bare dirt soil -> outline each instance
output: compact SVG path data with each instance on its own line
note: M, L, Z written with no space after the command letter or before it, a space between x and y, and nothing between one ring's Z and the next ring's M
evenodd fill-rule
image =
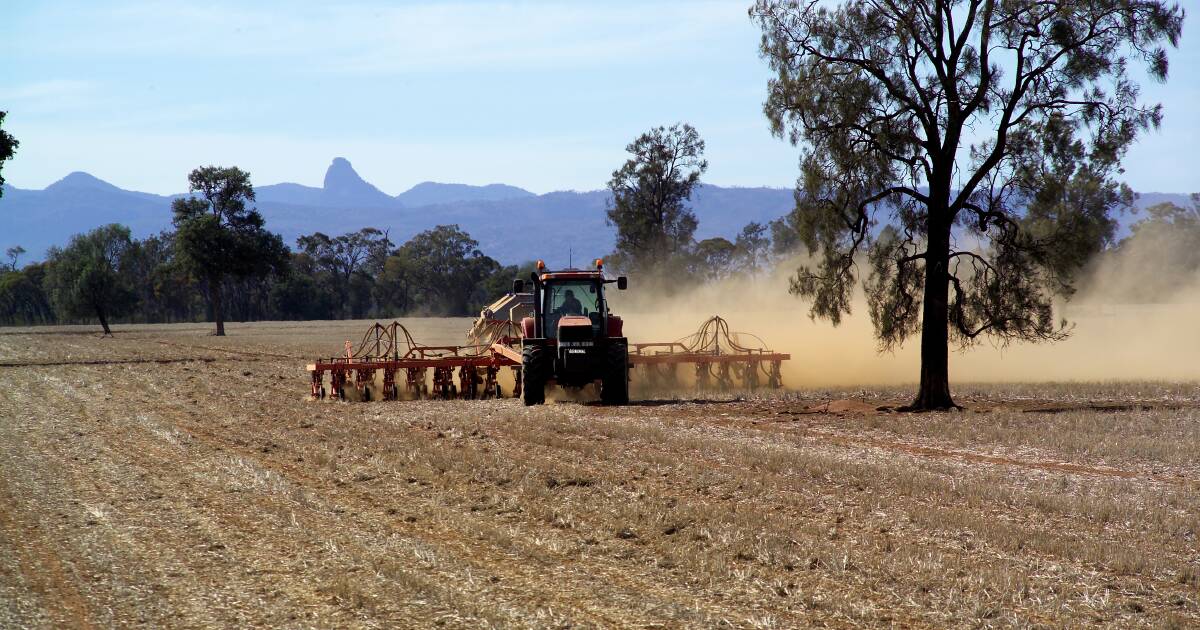
M120 327L112 339L72 328L0 330L0 627L755 627L1196 627L1200 615L1200 385L1160 383L958 386L962 413L898 414L904 389L787 392L759 396L681 392L615 409L571 401L526 409L518 401L310 402L304 363L361 335L361 322L326 323L231 325L229 338L210 337L203 325ZM421 337L433 343L460 340L467 320L413 321Z

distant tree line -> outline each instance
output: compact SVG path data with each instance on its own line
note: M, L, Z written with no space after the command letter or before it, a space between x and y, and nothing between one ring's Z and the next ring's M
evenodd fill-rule
M261 266L215 257L201 265L186 248L187 233L178 228L142 239L132 238L127 228L113 223L73 237L67 245L49 249L45 261L20 265L18 247L8 250L9 261L0 270L0 325L98 323L107 332L111 323L164 323L218 321L214 308L222 308L222 321L353 319L410 316L472 316L488 303L511 289L513 278L528 276L535 264L503 265L481 251L478 242L457 225L439 225L396 245L386 232L372 227L334 236L318 232L300 237L294 250L268 238L258 245ZM757 233L738 237L735 243L721 238L700 242L696 260L687 270L692 283L731 276L740 265L753 265L741 245L753 243L754 256L766 255L770 244L759 227ZM212 298L219 292L219 306Z
M508 289L522 270L519 266L504 266L479 251L477 242L456 225L442 225L421 233L396 247L383 232L372 227L333 237L318 232L300 238L296 251L276 244L261 244L272 259L250 272L234 273L240 263L230 260L215 272L190 260L181 231L168 231L143 239L132 239L127 227L111 224L74 237L66 246L49 250L45 261L19 267L13 262L0 271L0 325L22 325L98 322L107 333L111 323L149 323L332 319L430 315L434 316L469 315Z

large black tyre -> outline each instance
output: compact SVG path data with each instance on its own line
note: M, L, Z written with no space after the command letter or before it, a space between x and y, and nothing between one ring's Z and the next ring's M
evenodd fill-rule
M627 346L623 344L611 344L606 351L606 368L601 387L601 403L608 405L625 405L629 403L629 362Z
M545 400L545 385L549 371L549 362L550 358L544 346L527 345L522 348L522 397L524 405L529 406L543 404Z

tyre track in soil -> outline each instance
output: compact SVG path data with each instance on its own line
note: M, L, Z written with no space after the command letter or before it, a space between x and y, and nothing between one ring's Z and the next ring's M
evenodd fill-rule
M559 446L511 440L510 449L527 452L537 448L537 461L556 462L568 468L578 466L577 451ZM648 590L648 584L663 590L665 583L675 581L675 577L668 573L647 576L644 583L630 583L626 578L631 572L627 569L618 569L606 579L628 584L628 588L644 593ZM832 626L848 624L844 619L812 611L797 612L772 609L772 613L796 615L794 621L803 625L819 622ZM654 482L654 489L660 496L686 502L692 498L686 491L685 485ZM805 582L812 586L827 590L837 590L844 587L838 579L824 576L811 580L789 573L785 575L789 581ZM751 596L738 601L727 603L722 617L730 619L741 617L751 604L758 603ZM589 464L594 467L604 467L609 474L619 478L621 470L627 472L629 463L618 460L597 459ZM673 586L675 601L685 601L697 599L696 586L688 584ZM429 507L454 515L459 519L472 517L459 511L449 510L433 499L411 496ZM707 461L688 462L698 470L732 470L729 466ZM928 622L914 609L909 612L908 623L920 625ZM896 596L886 605L899 609L906 608L909 604ZM537 530L530 533L540 536L559 535L555 529L545 531ZM193 427L202 432L208 432L213 439L222 440L222 435L212 433L205 427ZM231 448L238 448L249 456L256 456L255 451L229 444ZM642 565L653 565L653 554L642 558ZM719 599L730 599L730 588L723 588ZM359 493L371 503L373 497L368 493ZM771 514L770 506L762 506L763 514ZM575 558L565 557L564 562L574 562ZM583 407L591 413L600 410ZM285 385L277 389L291 391ZM288 467L289 463L283 462L281 466ZM470 536L468 531L461 536Z
M1026 514L1021 514L1015 521L1032 530L1030 534L1040 531L1050 533L1075 526L1075 521L1070 517L1063 515L1042 515L1044 522L1037 522ZM734 474L737 468L728 462L698 457L688 462L697 472L705 470L723 470ZM727 435L720 437L722 441L728 440L745 441L752 444L762 445L751 433L761 433L761 424L755 427L746 422L746 426L737 425L735 429L751 429L746 434L734 436ZM819 440L814 440L807 444L794 442L772 443L773 447L784 447L798 452L824 444ZM925 511L927 506L910 507L898 497L894 497L890 502L890 509L897 511ZM908 544L919 546L931 546L954 542L953 536L939 540L935 532L933 543L928 539L912 539ZM1167 587L1174 587L1174 576L1165 575L1143 575L1142 579L1157 582ZM1028 556L991 550L990 553L999 553L1013 563L1026 564L1031 560ZM772 489L773 495L803 494L792 488L781 485ZM832 444L837 448L868 450L850 440L843 444ZM918 466L921 461L940 461L939 458L923 457L911 454L908 459ZM660 484L660 491L670 496L679 489L672 484ZM777 505L762 505L759 509L765 515L772 515ZM1078 564L1071 556L1057 555L1058 561L1069 564ZM1118 570L1103 566L1102 571L1111 573L1114 577L1124 575ZM984 554L976 560L983 565L989 550L981 548L977 553ZM712 424L698 416L694 418L689 416L689 420L695 420L696 425ZM898 600L888 604L900 609L909 602ZM762 474L786 480L790 475L763 473ZM566 447L553 450L578 454L578 452ZM1186 564L1190 558L1180 555L1179 564ZM617 459L599 458L600 462L611 463ZM719 427L727 431L732 427L726 422ZM1001 503L994 503L997 509L1004 510L1005 506ZM549 460L552 456L540 455L538 460ZM569 456L561 460L569 465L572 461ZM686 495L673 495L679 497L681 501L686 499ZM1079 564L1080 570L1088 570L1085 566ZM1112 540L1113 544L1120 544L1121 540ZM627 421L632 418L625 417L617 419ZM811 482L821 483L821 480L807 480ZM606 417L600 413L595 417ZM951 549L941 549L947 553ZM642 420L634 417L635 422Z
M274 359L305 360L309 358L299 355L294 355L251 350L226 348L217 346L211 346L196 344L187 344L154 339L155 342L164 346L196 350L205 350L228 353L238 355L243 355L261 357L266 357Z
M197 542L196 537L217 541L235 538L251 541L257 552L270 551L266 556L287 561L307 558L306 554L320 555L319 545L313 543L297 548L279 544L280 537L265 535L263 519L242 516L262 512L263 504L240 505L228 498L229 492L212 485L209 472L200 467L183 478L179 473L191 467L179 463L181 451L166 444L148 428L121 421L119 413L92 405L88 416L107 419L101 424L126 432L104 442L113 465L145 471L149 479L178 505L186 505L187 516L201 521L199 526L188 526L189 542ZM205 624L227 625L262 624L263 620L250 619L253 605L248 602L229 601L223 594L234 583L239 597L259 591L258 584L245 579L246 575L287 574L274 563L265 566L258 558L241 557L239 562L224 562L225 566L211 567L207 558L198 553L195 545L180 547L179 532L165 531L163 527L141 527L152 534L142 547L170 551L175 563L172 568L185 567L194 579L209 584L210 589L194 582L188 586L199 589L200 598L184 589L172 589L160 595L169 599L178 594L178 601L167 608L173 611L191 609L189 619L209 619ZM284 610L324 610L324 619L343 619L337 626L356 620L353 612L336 603L318 586L289 582L291 604L285 604ZM240 616L234 618L209 616L210 608L198 613L194 606L198 600L221 600ZM450 612L446 609L410 606L407 617L395 621L416 622L428 626L436 621L429 612ZM162 516L145 511L138 517L128 506L121 510L132 522L163 524ZM99 492L110 499L118 495L121 488L103 487L92 478ZM163 579L164 567L157 563L150 568L157 579ZM212 571L222 571L220 587L211 581ZM139 548L125 550L127 558L141 555ZM323 519L322 528L336 528L338 523ZM201 455L200 462L210 461L216 452ZM141 440L129 431L143 431ZM223 552L236 554L218 542ZM90 402L84 397L72 402ZM257 497L274 500L269 494ZM174 474L164 474L163 469L170 469Z
M873 448L906 454L917 458L955 460L965 463L979 463L1077 475L1149 481L1200 489L1200 481L1179 476L1173 476L1107 467L1099 467L1047 460L1026 460L1006 456L986 455L969 451L945 449L903 442L866 437L848 437L827 432L807 429L798 433L824 443L851 448Z
M569 457L564 458L554 454L560 452L574 454L579 454L569 449L540 444L526 443L517 443L516 448L523 448L527 449L531 447L539 449L540 453L536 458L540 461L559 461L568 466L578 465L577 459L573 460ZM680 488L673 487L670 483L657 488L663 496L673 496L683 500L687 499L686 493L681 493ZM728 469L730 467L711 462L690 462L697 465L699 469ZM663 583L673 578L668 574L664 574L648 580L659 588L663 588ZM917 625L929 623L928 619L922 616L915 611L906 623L913 623ZM601 458L592 464L600 466L608 466L612 471L621 467L617 461L610 462ZM797 623L809 624L814 623L819 616L806 613L805 616L796 618ZM684 601L690 597L695 597L694 587L685 586L680 588L684 594L685 600L675 600L676 601ZM901 599L895 599L887 605L895 607L894 612L905 607L906 602ZM830 581L826 580L822 585L828 588L838 588L837 580ZM586 412L593 412L602 417L604 416L604 411L585 407ZM1019 563L1023 563L1028 559L1011 556L1010 560ZM272 384L275 388L285 391L290 391L289 387ZM1036 613L1030 610L1025 618L1030 619L1036 618ZM838 621L830 619L821 621L833 625L839 625ZM805 449L805 445L800 444L790 444L791 448ZM587 419L574 418L574 421L587 421ZM854 447L853 443L839 446ZM460 518L464 516L460 511L456 513ZM789 578L795 580L796 576L792 573ZM632 418L619 418L627 422ZM370 494L364 494L364 496L370 500ZM784 611L772 610L776 613L782 613ZM440 504L434 503L428 505L440 506ZM635 422L641 419L633 418ZM759 427L754 427L756 433ZM429 501L423 498L419 499L423 501ZM544 532L537 532L540 536ZM862 586L869 586L865 582ZM635 585L631 588L640 588ZM753 436L742 436L752 438ZM622 577L623 573L617 576ZM253 451L248 454L253 455ZM572 561L568 557L567 561Z
M598 566L593 562L582 570L587 572L579 575L543 571L554 566L537 558L549 552L540 548L525 548L521 550L528 562L513 564L511 552L479 538L476 528L489 526L475 516L445 505L435 497L426 497L409 493L406 500L419 502L428 510L442 516L432 520L440 525L437 542L445 549L453 548L458 563L483 571L500 572L509 570L502 583L520 585L507 587L514 608L528 607L528 593L554 594L555 603L547 608L575 611L574 617L591 618L591 622L608 627L627 626L632 609L627 605L609 609L604 613L579 608L578 602L595 601L595 594L609 593L604 602L628 602L648 599L655 590L663 590L669 575L645 576L645 581L632 581L630 567ZM322 494L333 483L287 461L264 457L260 451L242 445L207 425L186 420L186 406L174 403L185 412L175 416L174 425L209 444L253 460L291 482ZM643 606L649 610L667 610L689 600L696 604L707 604L701 609L708 625L722 619L741 618L745 610L738 607L730 608L696 600L694 589L686 585L671 588L669 594L655 596L655 606ZM339 499L352 498L367 511L382 511L384 507L372 492L346 485L336 489ZM432 542L413 528L385 523L390 531L424 543ZM580 558L557 555L560 567L578 565ZM652 625L662 621L661 617L643 617L635 622L644 625ZM539 536L558 535L552 528L536 532ZM460 525L458 529L448 528L445 524ZM813 614L805 618L813 622ZM160 397L157 403L168 402Z
M889 571L885 570L877 575L857 573L851 576L841 575L836 577L824 576L811 580L796 573L777 573L781 577L802 585L801 592L808 590L804 586L819 586L818 590L845 591L847 579L868 592L888 600L880 604L890 611L893 622L903 625L921 626L933 623L910 598L902 598L885 579ZM623 458L627 451L607 452L598 457L593 453L588 454L572 445L550 445L539 442L533 444L510 439L514 444L513 448L538 448L537 462L557 462L568 470L579 466L579 456L593 457L586 470L594 472L597 467L607 467L609 472L634 470L646 464L645 460ZM922 535L892 523L889 528L898 539L908 539L901 544L960 556L983 565L992 560L997 551L981 547L970 553L957 549L958 540L950 530L945 532L933 531ZM680 464L689 467L688 471L678 473L685 480L704 472L719 471L736 477L737 467L728 462L702 457L696 457L685 449L681 451L668 451L680 459ZM639 490L665 498L676 499L682 504L695 498L687 492L687 482L679 479L655 479L651 478L638 483L649 485L653 490L640 486ZM638 417L608 416L608 409L581 407L586 412L594 412L592 417L573 417L570 422L586 423L594 418L620 422L640 423L645 419ZM750 510L759 512L764 519L774 519L778 513L778 504L760 502L754 498L742 498L738 504L739 510L747 504L759 504ZM803 492L789 486L788 480L796 480L791 475L762 473L785 482L772 488L772 496L791 495L806 498ZM999 556L1017 566L1025 566L1027 571L1036 572L1030 565L1031 557L1000 552ZM843 485L840 490L829 488L820 493L829 494L841 493L853 510L860 507L853 501L854 494ZM892 498L889 510L925 512L925 506L911 506ZM785 520L799 524L811 515L796 511L789 513L785 507ZM1021 614L1026 621L1048 620L1037 610L1026 610ZM722 438L761 445L753 435L722 436ZM785 446L798 452L810 449L813 445L790 443ZM1045 523L1026 523L1029 527L1053 529L1053 525ZM797 624L811 625L815 620L810 616L798 618ZM803 486L811 483L839 485L835 482L805 479ZM872 525L866 522L855 524L867 532ZM1170 578L1152 578L1170 586ZM571 436L586 440L588 435L580 434ZM1045 583L1048 588L1054 579L1047 577ZM1062 562L1073 563L1069 557L1061 557ZM764 569L771 571L775 569L764 565ZM720 589L727 595L729 589Z
M262 453L250 448L233 444L228 434L218 432L210 428L212 424L196 424L187 421L187 410L196 408L187 406L182 402L175 403L176 396L170 395L176 391L157 389L154 397L141 396L136 399L128 395L128 390L122 397L126 403L138 408L143 407L155 409L154 413L160 413L154 406L170 401L175 409L163 419L169 419L172 425L176 426L181 430L198 429L191 435L203 434L203 438L197 438L211 449L221 448L225 451L234 451L240 456L259 464L265 469L274 470L279 466L290 469L290 473L303 480L305 484L298 484L320 494L321 498L331 501L341 498L346 491L344 487L336 491L333 496L327 495L332 480L308 474L303 468L296 468L275 458L263 457ZM353 490L352 494L356 502L375 508L384 507L377 502L377 496L369 491ZM470 532L468 527L463 530L445 533L446 537L466 542L459 548L470 555L476 555L476 549L472 548L469 535L464 535L462 531ZM415 497L448 514L462 518L465 514L442 505L433 498ZM293 388L275 383L269 383L271 394L281 393L286 396ZM548 586L543 582L528 587L538 589L542 592L552 591L557 585L553 584ZM143 461L144 465L153 466L152 471L164 468L163 462ZM209 407L204 409L207 416L220 416L222 411ZM610 625L618 623L611 619L597 617L595 621ZM418 531L414 536L411 532L407 534L411 539L425 542ZM839 437L818 434L812 438L820 443L826 437ZM854 447L853 440L848 440L843 444L834 445L850 448ZM169 379L163 380L153 379L149 382L157 384L171 383ZM171 453L157 453L156 456L167 457L163 461L169 462ZM505 561L508 553L501 550L500 562ZM393 527L391 530L405 535L405 530ZM273 426L269 425L273 429L287 429L278 423ZM517 599L518 605L524 604L528 607L527 600ZM126 452L127 457L133 457L137 450ZM346 523L334 523L344 528ZM635 588L639 585L630 583L630 588ZM452 575L441 576L453 580ZM762 431L761 426L751 428ZM234 392L235 397L243 392ZM255 532L250 530L249 535L253 536ZM549 448L539 444L538 448ZM220 393L223 398L228 393ZM176 452L172 457L179 458ZM954 455L952 451L945 452ZM812 617L806 617L810 622ZM407 499L412 501L414 496Z
M139 441L137 431L149 431L94 405L81 405L90 401L72 388L52 388L61 400L87 409L81 418L70 418L87 432L87 447L95 462L104 464L85 471L67 470L68 475L90 486L101 501L82 502L119 504L115 511L127 524L132 539L119 540L122 546L110 550L121 565L111 576L136 588L169 582L166 578L181 567L194 583L163 589L155 594L155 604L171 602L165 618L178 617L185 610L193 621L204 620L204 624L227 625L245 620L209 616L217 606L196 607L196 601L214 604L213 599L224 594L204 574L210 560L194 546L179 548L184 539L161 532L163 525L177 518L196 521L179 528L190 529L189 536L218 539L234 525L233 532L246 529L246 520L214 520L201 507L202 501L188 498L195 484L187 483L188 477L163 474L161 469L179 456L158 445L161 439L147 435ZM110 614L119 614L122 625L135 623L131 615L137 614L137 623L147 623L145 606L108 597L104 602ZM134 496L135 491L146 491L172 502L166 512L153 511L162 504L147 505ZM139 487L131 491L128 481L109 477L105 467L138 479ZM161 556L148 563L144 554L151 549L156 553L165 553L175 563L163 567ZM42 399L36 402L47 409L63 409L52 399ZM63 483L63 488L75 490L82 501L89 498ZM225 574L223 581L236 581L232 575ZM173 467L176 473L187 466ZM216 491L201 496L221 495ZM61 548L70 549L69 542ZM84 416L91 422L81 422Z
M301 487L315 494L331 505L343 503L326 494L333 481L313 475L302 468L277 459L265 458L260 451L241 445L227 433L216 431L206 423L191 422L185 419L190 409L179 403L175 403L178 413L171 416L173 426L215 450L232 453L253 461L265 470L270 470L297 487ZM526 569L513 566L503 550L499 550L500 556L490 558L492 567L459 559L460 563L468 566L467 571L440 576L448 583L458 583L470 579L470 567L486 572L502 567ZM552 593L563 590L560 580L554 585L534 584L523 587L504 585L504 590L508 591L513 607L518 608L527 603L527 596L529 592ZM467 530L445 538L455 541L456 550L465 557L475 558L481 555L475 537ZM351 495L369 510L382 511L382 507L376 498L368 492L342 487L337 489L337 499L344 499ZM599 615L594 611L579 610L577 616L611 627L622 625L627 620ZM412 541L429 543L411 528L402 528L392 523L384 523L389 532L399 534ZM575 608L568 600L562 600L549 607L561 610L571 610ZM160 395L151 400L160 407L154 413L163 415L162 406L169 401ZM330 529L345 528L345 516L328 523ZM455 513L456 519L447 519L443 522L462 521L462 513ZM597 584L589 583L580 588L595 590ZM518 579L508 576L504 582L518 583ZM431 503L430 507L446 510ZM537 576L523 575L527 580ZM488 593L494 597L498 593Z
M26 501L16 486L26 479L22 472L30 469L17 463L28 457L27 440L20 435L23 423L17 410L28 409L13 399L23 391L13 383L7 383L0 390L0 411L4 417L0 422L0 521L0 546L6 546L17 561L16 569L20 574L22 582L30 587L45 613L53 620L77 628L92 628L88 605L73 578L56 551L57 547L44 531L42 520Z
M1169 475L1105 466L1095 466L1050 460L1033 460L1001 455L988 455L961 449L930 446L905 441L876 438L861 434L853 435L820 429L810 424L798 426L799 420L750 420L716 419L700 416L687 416L689 421L697 421L720 427L734 427L745 430L810 438L813 442L852 449L870 448L903 454L915 459L954 460L965 463L976 463L1078 475L1148 481L1200 489L1200 480L1178 475ZM822 417L817 411L793 414ZM827 418L840 418L840 414L827 414ZM769 412L776 415L785 412Z
M520 440L509 440L512 444L511 449L528 452L532 449L536 449L538 461L558 462L567 467L577 466L578 459L572 460L571 455L578 455L576 451L548 444L524 442ZM686 483L666 481L662 485L655 484L655 491L662 497L685 503L693 498L685 489ZM746 596L738 601L726 602L721 618L738 618L746 612L745 605L760 605L762 600L755 597L746 589ZM648 589L645 583L630 583L626 579L629 573L629 567L608 569L613 583L628 583L630 588L644 594ZM589 466L606 468L613 476L619 476L619 472L628 472L628 462L598 460L589 462ZM695 584L680 583L672 588L678 599L666 601L684 601L697 600ZM804 611L803 618L809 623L820 622L835 625L847 623L835 617L822 616L822 612ZM669 572L661 571L654 575L647 576L647 582L659 588L664 588L665 583L678 580ZM714 462L687 462L698 470L723 469L733 469ZM534 529L530 536L535 534L544 538L561 535L558 529L548 528ZM838 581L825 577L821 577L821 586L827 589L838 589ZM715 597L707 600L730 599L730 588L723 588L718 590ZM439 503L427 503L434 500L423 497L415 498L445 513L448 508ZM450 522L474 517L450 508L448 513L455 516ZM608 410L603 408L579 407L589 413L607 414ZM294 390L290 386L271 383L272 388L286 392ZM651 554L642 558L644 565L653 565L654 556ZM798 581L796 574L785 574L789 581ZM577 558L563 557L563 562L567 563L576 562ZM470 538L469 527L462 535ZM256 452L248 450L248 455L256 456ZM521 522L522 526L528 526L529 522ZM763 508L764 515L771 510ZM784 610L775 610L776 613L785 613ZM285 461L282 466L290 466ZM348 406L343 408L350 409L355 408ZM686 460L686 456L682 456L682 461ZM540 550L532 551L545 553ZM206 431L206 427L199 430Z
M0 539L0 545L9 544L17 559L22 581L29 586L50 618L68 627L89 629L94 627L91 622L87 603L56 552L56 545L52 544L42 532L39 522L21 517L29 512L28 508L22 509L23 503L17 494L12 491L6 480L10 473L0 474ZM9 440L5 437L5 443L12 444Z
M736 468L725 463L692 459L685 452L659 450L679 459L680 465L686 465L694 470L681 474L682 479L644 479L639 482L649 488L638 488L667 502L685 504L695 499L686 480L698 473L715 471L732 472ZM539 441L529 441L489 430L489 436L499 443L508 442L507 450L523 453L540 463L556 464L567 470L579 469L581 455L589 456L570 446L549 444ZM743 615L756 606L761 606L762 599L756 599L754 590L737 583L726 583L720 588L709 588L710 593L701 599L721 600L726 610ZM585 472L590 476L605 475L618 479L647 464L646 460L627 460L623 451L610 458L590 458ZM844 577L836 578L825 575L813 577L762 565L762 569L791 582L802 583L801 592L845 590ZM812 610L769 609L770 614L790 616L794 623L806 626L818 623L830 627L860 627L860 623L847 622L845 617ZM910 608L906 623L921 626L930 622L921 616L918 607L894 595L886 605L894 614L893 619L904 617L898 610ZM661 589L665 584L677 581L677 575L660 571L653 575L643 573L645 584L632 584L630 588L645 590L650 583ZM679 601L700 599L696 584L679 583L670 587ZM626 565L655 566L657 555L634 547L627 552L638 556L638 560L632 563L625 557ZM610 408L570 405L565 412L577 410L612 421ZM558 536L559 530L542 527L529 532L530 536ZM758 509L764 518L773 518L777 512L777 505L761 505ZM617 569L616 579L621 579L630 574L629 568ZM617 421L639 423L644 419L618 416ZM793 511L788 516L800 522L807 516ZM569 418L570 423L586 423L593 418ZM422 429L411 426L393 426L398 431ZM591 505L589 512L603 511L603 506ZM796 491L777 487L776 492L790 494ZM742 503L755 503L755 499L743 499ZM722 618L731 619L737 616L727 614ZM745 589L739 594L732 593L740 588ZM572 562L573 558L565 557L563 561ZM526 520L522 525L532 524Z
M254 362L258 359L248 358L229 358L219 359L208 357L188 357L183 358L129 359L106 359L59 361L9 362L0 362L0 368L36 368L45 367L115 365L165 364L186 363L239 362Z
M1049 461L1027 460L1008 457L992 456L861 436L850 437L804 426L799 432L785 422L766 420L733 422L703 414L686 414L689 423L715 425L728 429L732 425L747 434L740 437L753 439L750 435L768 432L781 432L790 437L806 438L814 445L864 451L875 450L897 453L916 463L923 461L954 461L968 464L981 463L1021 469L1068 473L1075 475L1136 480L1148 480L1188 487L1200 487L1200 483L1191 479L1111 468L1106 468ZM659 488L660 494L685 501L689 498L672 484L664 484ZM581 408L596 417L611 419L608 408L586 405ZM729 466L714 462L692 462L700 470L719 469L732 470ZM1056 527L1053 522L1035 524L1027 518L1021 518L1026 526L1049 532ZM539 459L551 460L558 459L562 465L572 466L577 463L569 458L558 458L553 455L539 455ZM538 443L535 448L551 451L577 452ZM642 418L617 415L616 420L640 422ZM1028 560L1016 554L1008 554L1009 559L1016 562ZM616 463L599 459L591 465L603 466ZM806 444L792 443L787 447L803 450ZM1055 519L1068 523L1072 522L1066 516ZM516 447L529 447L530 443L521 443ZM587 418L573 420L586 422ZM1153 576L1154 581L1164 581ZM893 602L899 607L903 602ZM1071 558L1060 558L1069 562Z

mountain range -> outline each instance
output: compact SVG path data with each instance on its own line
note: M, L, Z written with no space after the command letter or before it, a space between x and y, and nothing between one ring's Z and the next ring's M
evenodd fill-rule
M421 231L442 224L457 224L479 241L481 250L504 264L514 264L541 257L551 266L564 266L572 256L578 262L608 253L614 245L614 229L605 223L605 211L610 197L608 191L558 191L539 195L514 186L499 184L481 186L425 182L393 197L362 179L345 158L334 158L320 188L293 183L281 183L256 187L256 205L271 230L281 234L287 244L294 245L296 237L318 231L335 235L370 226L388 230L392 240L399 244ZM166 196L125 190L82 172L75 172L39 191L6 186L0 201L0 250L19 244L28 251L22 262L40 260L49 246L66 244L70 236L111 222L129 226L135 237L145 237L171 227L171 201L187 193ZM750 221L766 223L787 213L793 206L793 190L783 188L700 185L689 202L699 221L697 238L720 236L732 239ZM1188 205L1187 194L1143 193L1138 202L1139 208L1166 201Z
M420 231L442 224L458 224L480 242L481 251L508 265L541 257L554 266L565 265L569 259L588 260L612 251L615 231L604 222L609 191L560 191L539 195L505 183L482 186L426 182L391 197L360 177L346 158L335 158L327 171L321 188L286 182L256 187L256 204L270 230L280 233L291 246L299 235L320 231L332 236L370 226L388 230L392 240L400 244ZM0 201L0 249L19 244L28 251L23 261L39 260L50 245L64 245L71 236L114 221L130 227L135 237L145 237L171 227L171 201L187 194L161 195L124 190L86 173L74 172L40 191L6 186ZM794 204L791 190L774 188L727 188L702 184L693 195L692 206L700 222L698 238L721 235L731 238L749 221L766 222L786 213Z

